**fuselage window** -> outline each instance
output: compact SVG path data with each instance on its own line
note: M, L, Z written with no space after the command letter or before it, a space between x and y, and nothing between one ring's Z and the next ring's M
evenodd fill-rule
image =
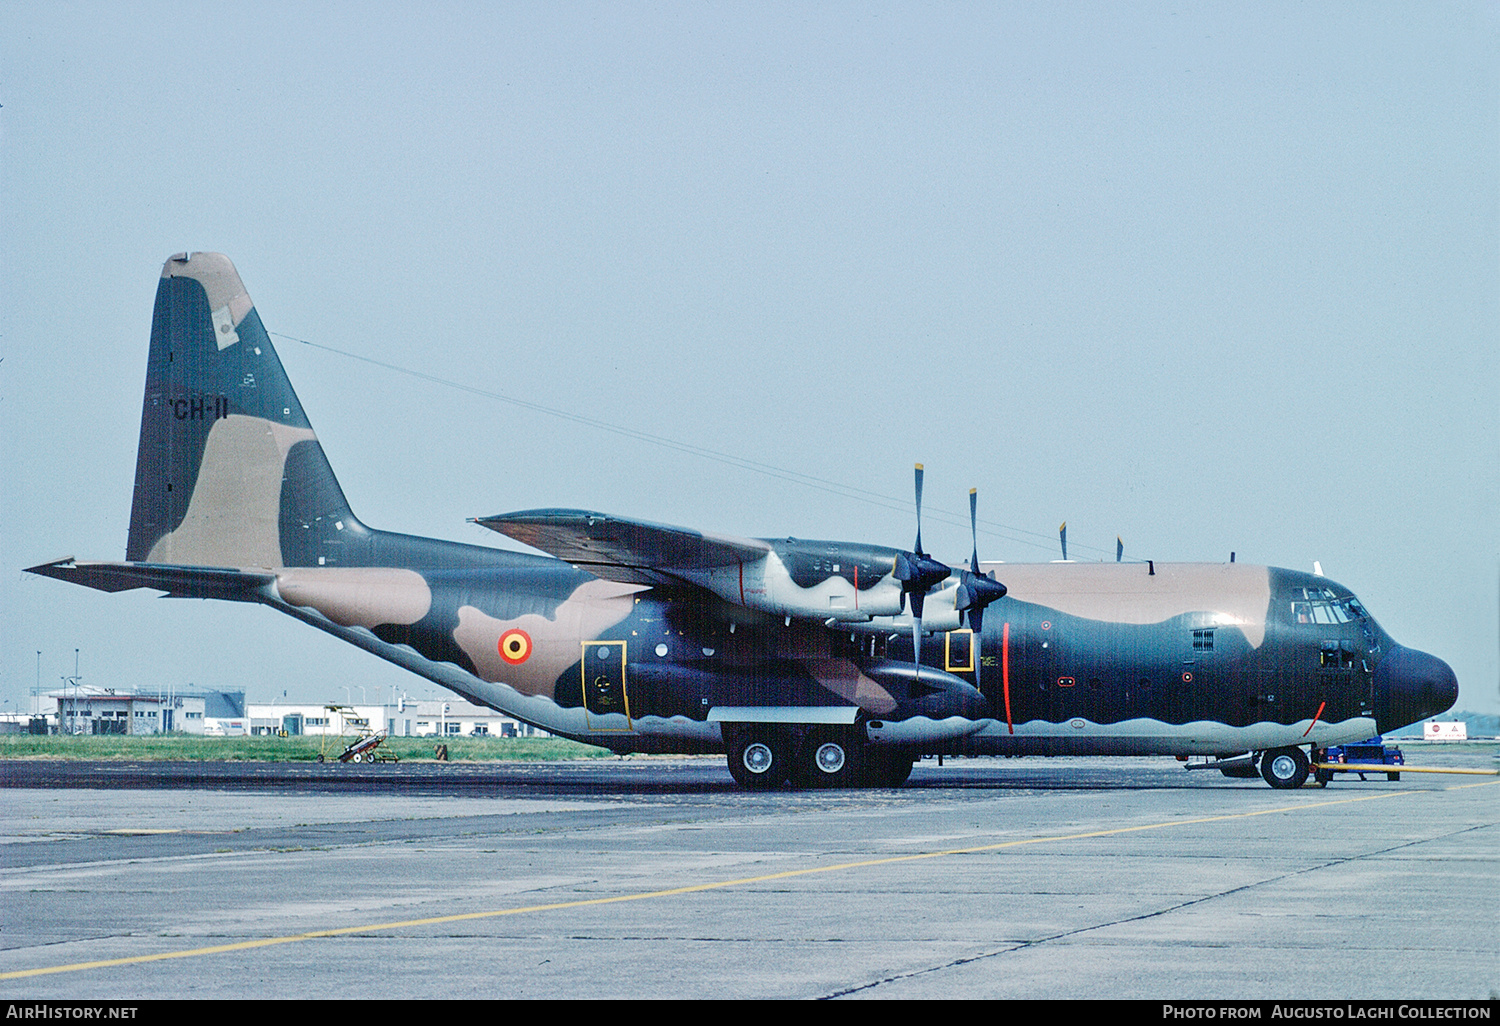
M1354 648L1352 643L1348 641L1325 640L1320 645L1320 665L1324 668L1339 668L1346 669L1354 666Z

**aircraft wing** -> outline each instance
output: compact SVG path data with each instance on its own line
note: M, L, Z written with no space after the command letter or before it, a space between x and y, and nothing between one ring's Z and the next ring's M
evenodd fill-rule
M771 549L765 541L708 535L688 529L583 510L563 509L540 509L476 518L471 521L587 570L601 578L627 583L696 583L708 572L764 559Z

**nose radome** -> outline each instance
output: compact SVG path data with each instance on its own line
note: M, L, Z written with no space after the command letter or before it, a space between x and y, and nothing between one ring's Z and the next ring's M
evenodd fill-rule
M1446 662L1427 653L1397 645L1377 665L1375 675L1377 729L1383 734L1446 711L1456 702L1458 690L1456 676Z

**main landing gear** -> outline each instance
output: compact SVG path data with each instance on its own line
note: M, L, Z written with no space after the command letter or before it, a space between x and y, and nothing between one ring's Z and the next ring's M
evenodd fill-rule
M774 728L738 732L729 743L727 757L730 773L740 786L753 790L769 790L780 786L790 776L792 756L795 749L794 740L789 731Z
M729 771L739 785L752 790L769 790L791 781L802 788L899 787L908 779L914 761L911 754L868 743L860 738L856 728L818 727L802 730L774 725L742 727L730 735L727 754Z

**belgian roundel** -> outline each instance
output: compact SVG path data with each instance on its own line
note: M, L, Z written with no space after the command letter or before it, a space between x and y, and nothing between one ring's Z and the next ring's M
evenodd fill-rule
M501 657L508 663L512 665L518 665L525 662L530 656L532 649L532 640L526 631L519 629L511 629L502 634L498 643L498 651Z

